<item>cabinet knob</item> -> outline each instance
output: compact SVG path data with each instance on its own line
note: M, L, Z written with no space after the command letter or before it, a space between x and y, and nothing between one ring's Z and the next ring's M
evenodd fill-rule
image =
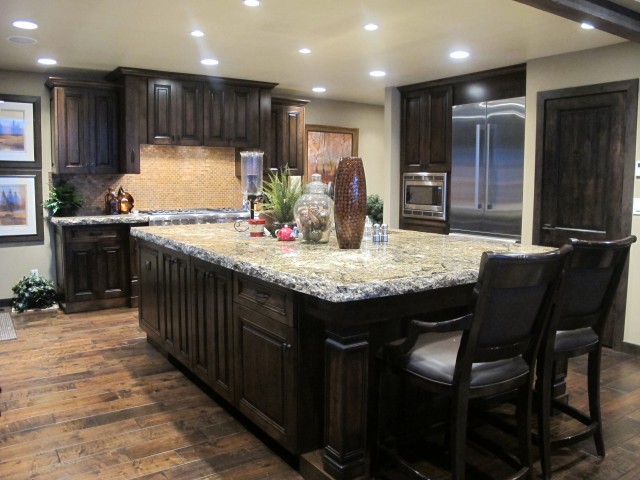
M283 343L283 345L282 345L285 350L288 350L292 348L292 345L288 343Z
M130 155L130 163L134 164L135 162L135 152L132 148Z
M257 301L262 302L266 302L269 298L270 297L269 293L263 292L256 292L255 297Z
M145 261L145 269L147 270L151 270L151 261Z

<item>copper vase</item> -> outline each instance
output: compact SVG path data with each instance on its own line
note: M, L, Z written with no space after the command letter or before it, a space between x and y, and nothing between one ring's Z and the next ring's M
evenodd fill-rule
M341 249L359 249L363 234L366 214L366 179L362 159L358 157L341 157L336 170L334 181L334 218L337 241Z

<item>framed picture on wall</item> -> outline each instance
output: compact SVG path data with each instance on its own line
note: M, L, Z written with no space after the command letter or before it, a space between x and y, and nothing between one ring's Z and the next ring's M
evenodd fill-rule
M43 241L43 218L42 201L41 172L37 171L16 170L0 169L0 243Z
M307 179L311 181L311 175L319 172L322 176L322 181L326 183L334 181L335 172L339 158L345 156L358 156L358 139L359 129L353 128L338 127L319 125L306 125L307 152L306 165Z
M0 169L7 168L18 168L37 169L41 168L40 114L40 97L0 94Z

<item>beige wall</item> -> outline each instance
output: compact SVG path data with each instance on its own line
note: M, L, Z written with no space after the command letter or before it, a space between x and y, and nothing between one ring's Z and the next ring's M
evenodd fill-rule
M2 271L0 278L0 299L6 299L12 296L11 287L32 269L38 269L40 274L51 279L55 278L54 261L53 261L49 226L45 221L44 230L44 242L39 244L0 244L0 267ZM0 92L4 94L41 96L41 118L43 198L47 198L47 178L51 169L50 126L50 110L48 89L45 87L46 75L28 74L0 71Z
M523 242L530 242L532 236L536 123L536 103L537 93L541 91L631 79L640 77L640 44L624 43L613 46L570 54L539 59L527 63L527 115L526 119L523 227ZM640 296L634 293L640 291L640 244L634 244L631 252L626 319L624 341L640 346ZM634 216L632 223L632 233L640 237L640 217ZM639 114L636 153L636 159L640 159L640 116ZM640 198L640 180L635 179L634 196Z
M386 201L385 194L389 181L385 171L379 167L385 163L384 124L384 107L381 106L313 99L305 108L305 123L312 124L334 126L359 129L359 143L358 154L363 160L367 184L367 194L379 194Z

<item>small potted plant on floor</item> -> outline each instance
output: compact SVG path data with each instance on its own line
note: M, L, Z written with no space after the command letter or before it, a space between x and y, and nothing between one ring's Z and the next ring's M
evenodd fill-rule
M83 206L83 202L75 187L70 181L60 180L57 184L51 187L49 193L49 198L44 202L43 206L50 211L50 216L74 216L79 208Z
M29 311L35 311L42 312L46 315L57 310L56 301L56 290L53 282L35 273L32 273L24 277L13 286L12 289L14 295L12 301L13 310L19 314Z
M264 202L260 216L265 219L265 227L275 238L275 231L288 223L292 227L295 221L294 216L294 207L302 192L302 187L301 182L292 182L288 170L282 169L274 173L270 173L268 178L263 185L263 198Z

